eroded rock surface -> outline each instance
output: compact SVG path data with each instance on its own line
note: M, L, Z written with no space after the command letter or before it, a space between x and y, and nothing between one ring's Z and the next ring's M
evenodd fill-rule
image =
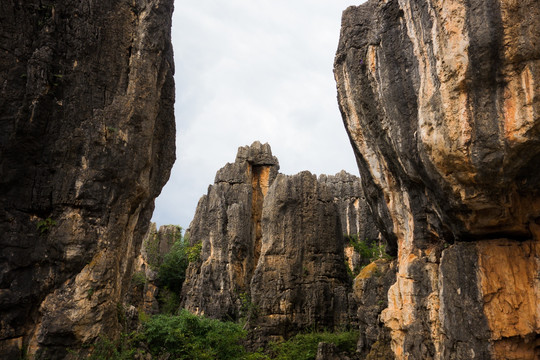
M202 197L188 232L190 244L202 243L201 257L198 263L190 264L183 288L182 305L191 311L217 318L231 319L246 318L249 328L257 330L252 333L253 343L259 343L290 336L307 327L331 328L353 324L356 318L356 310L346 263L344 234L362 232L362 236L378 237L364 201L359 179L345 172L332 176L322 175L318 178L307 171L290 177L279 173L278 161L272 154L269 145L256 142L252 146L240 148L235 163L228 164L217 173L215 183L209 187L208 194Z
M331 192L324 182L318 182L316 176L306 171L293 176L279 175L271 186L264 203L262 218L262 245L260 258L251 282L251 292L253 304L257 307L259 313L254 322L257 329L266 338L282 336L287 337L311 326L332 329L339 325L349 325L348 302L349 285L345 262L340 217Z
M167 180L174 160L174 96L173 65L170 30L173 5L171 0L64 2L29 1L3 1L0 5L0 143L0 200L2 204L0 219L0 358L19 358L26 347L29 356L51 359L65 358L68 348L75 350L83 343L94 341L100 334L114 336L118 333L117 306L127 290L132 264L149 223L156 197Z
M190 311L216 318L237 319L240 315L242 300L249 301L249 285L260 255L262 236L262 226L261 222L264 197L278 173L279 167L278 160L273 156L269 145L256 142L249 146L239 148L235 163L229 163L217 172L214 184L209 187L208 194L200 199L194 218L188 230L189 241L192 245L202 243L201 260L197 263L189 266L182 292L183 306Z
M540 7L538 1L395 1L370 1L343 13L341 37L335 61L335 71L340 109L358 161L366 198L378 219L380 230L399 252L396 281L388 291L388 306L381 317L390 330L395 358L450 359L521 358L534 360L539 356L540 312L537 307L540 291L539 277L540 255L538 251L540 214L540 116Z
M319 175L318 182L325 183L338 208L342 229L342 233L348 235L353 234L357 235L359 239L363 240L367 239L370 240L379 238L379 232L373 220L372 214L364 197L360 178L344 171L342 171L334 175Z

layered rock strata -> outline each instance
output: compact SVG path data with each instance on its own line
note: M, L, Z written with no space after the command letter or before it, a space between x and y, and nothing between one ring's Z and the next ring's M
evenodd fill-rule
M20 358L23 351L37 358L58 359L68 357L67 348L77 350L81 344L91 342L101 335L114 337L119 329L117 307L128 287L132 264L149 223L156 197L167 180L174 160L174 91L172 50L170 40L172 0L64 2L29 1L4 1L0 5L0 154L0 201L3 205L0 211L0 358Z
M340 109L357 158L367 201L377 215L380 230L398 249L398 265L396 281L388 291L388 306L381 314L385 324L391 331L392 347L396 358L449 359L534 359L540 356L539 266L540 180L540 87L540 7L538 1L391 1L370 1L343 13L341 36L334 67Z
M366 216L366 210L358 178L343 172L335 176L315 176L306 171L291 177L278 173L279 166L268 145L256 142L249 147L240 148L235 163L228 164L217 173L215 182L199 202L195 217L188 230L191 245L202 242L202 250L199 262L189 266L182 292L182 305L191 311L213 317L229 319L246 318L250 327L257 328L256 337L265 339L286 337L310 326L331 328L338 325L347 325L354 321L356 313L350 316L352 302L350 282L346 269L343 231L353 231L368 235L374 226Z

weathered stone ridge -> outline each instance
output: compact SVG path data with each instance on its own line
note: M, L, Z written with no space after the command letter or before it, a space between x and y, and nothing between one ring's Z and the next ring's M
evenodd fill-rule
M191 311L217 318L231 319L246 318L250 329L257 329L252 335L253 342L259 344L274 338L288 337L307 327L331 328L353 324L357 316L346 263L344 233L358 232L375 239L379 236L369 215L358 178L344 172L331 176L322 175L318 178L306 171L290 177L279 173L278 161L272 154L269 144L256 143L239 149L235 163L228 164L217 172L214 184L209 187L208 194L201 198L194 218L187 233L191 245L202 242L201 258L198 263L190 264L182 292L182 306Z
M279 175L273 183L264 202L262 217L262 229L263 233L261 255L251 282L252 303L258 308L258 316L254 321L254 327L267 338L292 335L311 326L331 329L337 326L351 324L348 315L348 294L350 290L346 269L339 213L333 200L333 195L326 183L317 181L316 176L306 171L293 176Z
M216 318L238 319L241 306L240 294L249 294L249 284L257 263L261 246L261 220L263 199L270 185L277 175L279 168L278 160L273 156L269 145L256 142L252 146L239 148L236 161L228 164L217 172L214 185L209 186L208 193L200 199L194 218L187 232L191 244L202 243L201 259L199 263L190 265L187 271L185 283L182 290L182 306L191 311Z
M381 318L391 330L392 346L396 358L472 359L499 358L536 359L540 354L538 340L540 332L539 311L526 304L538 304L540 284L533 275L539 272L540 175L537 170L540 165L540 87L540 7L538 1L370 1L343 13L341 36L334 67L341 112L358 161L365 194L382 233L398 250L397 280L388 292L388 305Z
M343 234L351 235L355 234L362 240L368 239L370 240L375 239L380 235L373 220L372 214L364 197L360 178L343 171L334 175L320 175L318 181L326 184L338 208Z
M172 50L170 39L172 0L66 2L29 0L1 2L0 7L0 170L0 201L3 205L0 211L0 264L0 358L20 358L24 348L30 356L52 359L68 357L67 348L75 350L83 343L91 342L101 335L114 336L118 333L117 306L127 290L133 260L137 255L154 207L154 200L167 180L174 160L174 87Z

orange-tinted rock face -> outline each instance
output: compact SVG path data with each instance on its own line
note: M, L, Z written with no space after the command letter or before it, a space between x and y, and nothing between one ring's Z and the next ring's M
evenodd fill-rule
M540 217L540 89L540 9L538 1L404 1L371 1L359 7L351 7L344 13L340 43L335 64L339 103L358 161L367 198L380 220L385 238L396 244L398 267L395 284L388 291L388 306L381 314L392 335L392 346L397 358L438 358L442 359L503 358L509 348L533 360L537 349L539 303L537 222ZM458 328L474 328L467 339L458 333Z
M535 348L539 343L534 334L540 332L540 241L535 240L518 243L504 239L481 242L478 242L478 270L480 281L480 290L483 297L484 311L494 342L495 354L500 358L512 358L534 359ZM511 347L513 357L506 354Z

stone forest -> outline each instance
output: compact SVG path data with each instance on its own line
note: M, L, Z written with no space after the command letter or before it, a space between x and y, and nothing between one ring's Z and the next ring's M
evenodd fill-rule
M155 199L169 178L175 158L174 67L171 40L172 0L94 0L78 1L2 0L0 7L0 232L0 359L312 359L323 360L384 359L471 359L540 360L540 2L536 0L373 0L344 10L334 65L339 110L359 168L359 177L343 171L334 175L283 174L269 144L239 144L237 156L217 171L214 182L200 199L189 229L172 225L157 227L151 221Z

